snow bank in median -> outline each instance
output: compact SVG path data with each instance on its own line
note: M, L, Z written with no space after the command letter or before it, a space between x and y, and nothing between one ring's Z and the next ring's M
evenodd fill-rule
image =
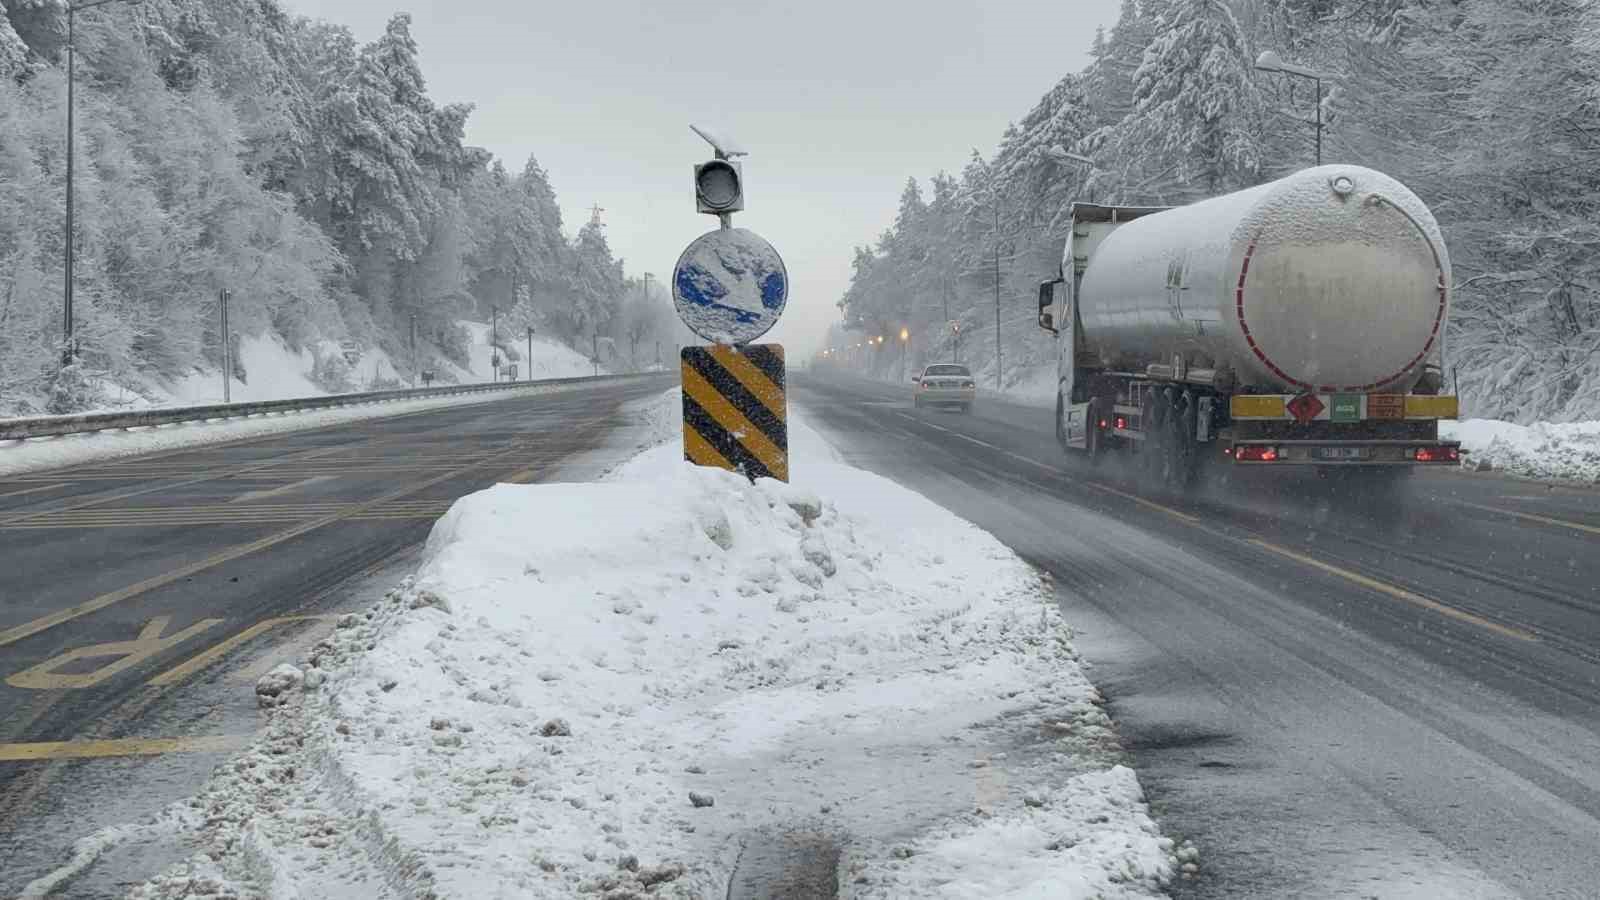
M1514 474L1537 478L1600 483L1600 421L1569 423L1538 423L1528 426L1496 420L1470 419L1460 422L1441 422L1441 437L1461 441L1463 449L1469 452L1464 464L1469 468L1483 465Z
M838 463L810 429L790 421L795 486L683 465L675 441L642 453L599 484L500 485L462 499L434 527L419 574L363 616L351 616L313 652L304 701L275 708L268 735L193 802L205 813L207 852L141 890L144 897L180 897L198 878L272 896L691 897L762 894L759 885L800 874L854 897L1113 897L1154 895L1179 864L1170 841L1160 837L1073 650L1047 584L991 536L895 483ZM662 437L676 433L676 420L659 410L651 418ZM816 853L785 854L799 831Z

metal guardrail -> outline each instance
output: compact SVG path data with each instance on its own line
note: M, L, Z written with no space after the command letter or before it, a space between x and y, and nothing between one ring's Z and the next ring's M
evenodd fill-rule
M245 417L270 413L309 411L375 403L498 391L508 392L549 386L626 380L652 377L652 373L577 377L530 381L448 386L341 394L317 397L238 403L54 416L0 419L0 440L15 440L91 432L111 429L141 427Z

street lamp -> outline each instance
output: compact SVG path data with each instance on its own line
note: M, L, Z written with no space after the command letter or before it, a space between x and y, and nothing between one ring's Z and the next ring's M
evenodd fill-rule
M143 0L88 0L88 2L67 5L68 32L67 41L67 75L66 173L64 296L63 320L64 324L63 368L71 366L75 360L73 300L74 266L74 145L75 13L116 2L139 3Z
M999 250L998 216L999 202L995 177L991 166L974 147L974 156L983 166L989 181L990 195L993 218L992 234L993 240L995 312L996 332L996 390L1000 390L1002 385L1001 311L1000 304L1001 284Z
M1262 71L1275 72L1312 81L1315 89L1315 120L1306 124L1312 125L1315 131L1316 163L1319 167L1322 163L1322 133L1325 126L1322 117L1322 103L1323 95L1321 85L1324 76L1316 71L1300 66L1284 62L1274 50L1262 51L1256 62L1255 68Z

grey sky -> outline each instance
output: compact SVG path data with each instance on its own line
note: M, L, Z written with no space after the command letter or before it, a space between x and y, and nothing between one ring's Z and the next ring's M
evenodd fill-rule
M488 148L515 172L531 152L549 170L570 228L580 226L595 203L603 207L609 242L631 271L668 275L681 249L716 220L694 213L690 167L709 156L708 147L687 128L690 121L712 124L744 144L747 208L735 221L766 236L786 258L792 282L788 311L770 337L789 342L792 357L809 352L838 312L834 305L848 284L852 247L872 242L892 218L905 177L959 170L974 145L988 155L1008 121L1018 118L1063 74L1084 67L1096 25L1114 22L1119 0L931 0L887 3L870 0L745 0L734 4L638 0L548 3L519 0L285 0L292 10L350 26L362 43L375 38L393 11L410 11L430 92L439 102L470 101L478 107L468 123L468 142Z

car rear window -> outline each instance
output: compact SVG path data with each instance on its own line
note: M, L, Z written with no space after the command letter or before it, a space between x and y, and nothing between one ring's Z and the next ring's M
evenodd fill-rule
M966 367L957 365L933 365L926 369L924 374L928 376L970 376L970 372Z

